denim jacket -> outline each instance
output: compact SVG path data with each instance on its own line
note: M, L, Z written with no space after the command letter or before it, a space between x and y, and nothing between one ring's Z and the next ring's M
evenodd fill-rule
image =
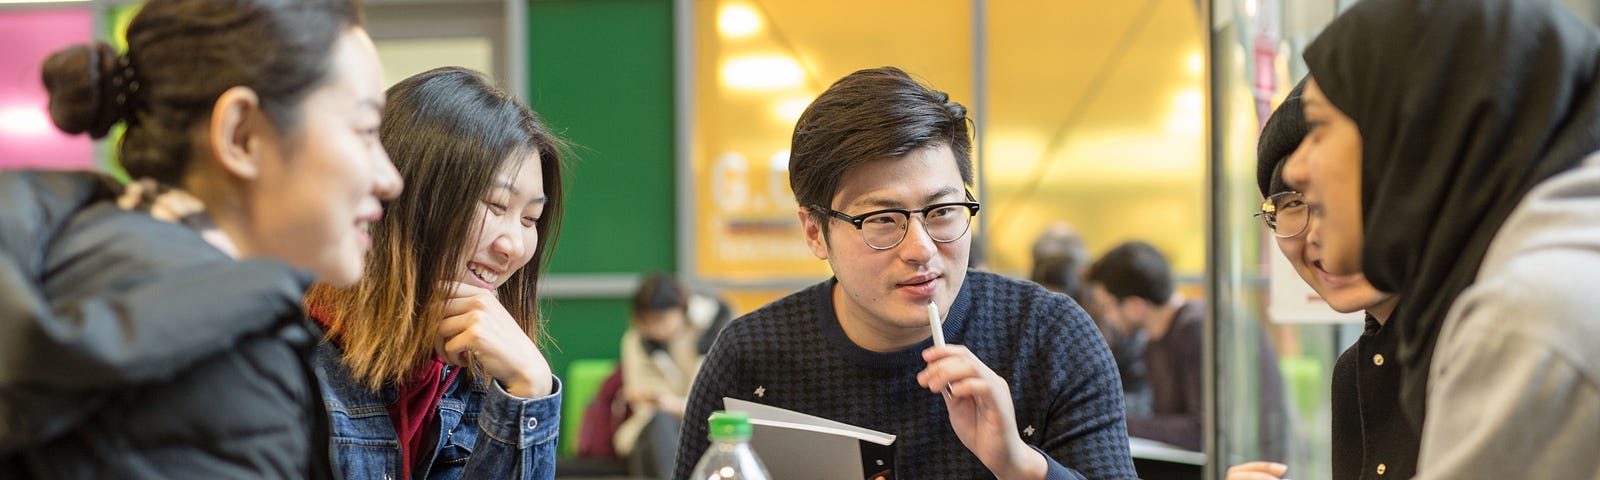
M467 375L458 375L446 390L439 404L438 429L429 431L438 441L429 461L413 460L413 477L417 479L553 479L561 406L561 382L555 378L554 391L544 398L524 399L508 394L497 382L477 383ZM334 447L337 451L337 466L347 480L375 479L396 480L401 476L401 446L385 406L397 401L398 393L389 387L380 392L371 392L357 382L341 360L342 350L332 342L324 342L318 349L316 361L324 373L322 390L331 420ZM446 365L445 375L454 367Z

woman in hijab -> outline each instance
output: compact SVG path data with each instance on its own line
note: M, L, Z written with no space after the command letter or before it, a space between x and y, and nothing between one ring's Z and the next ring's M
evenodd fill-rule
M1303 185L1307 201L1323 226L1310 237L1326 248L1321 267L1333 274L1364 272L1375 287L1408 298L1390 317L1400 333L1399 366L1402 370L1402 405L1412 422L1424 426L1418 478L1592 478L1600 468L1600 361L1585 352L1600 342L1600 329L1590 317L1599 306L1591 290L1600 280L1592 184L1586 211L1549 198L1583 170L1551 181L1600 147L1600 87L1595 84L1600 61L1600 33L1548 0L1465 0L1435 1L1371 0L1359 3L1331 24L1304 53L1313 78L1305 88L1305 114L1311 130L1306 140L1304 169L1292 163L1284 174L1291 183ZM1558 213L1545 212L1545 203L1557 203Z
M1307 132L1302 103L1304 81L1295 87L1265 125L1258 143L1258 185L1265 200L1261 213L1279 248L1297 273L1335 312L1365 312L1364 330L1360 338L1340 355L1334 367L1331 392L1332 422L1332 479L1356 479L1374 475L1382 465L1383 475L1407 479L1415 474L1420 434L1403 416L1399 404L1400 371L1384 359L1394 357L1398 342L1397 330L1389 320L1400 299L1396 295L1375 289L1360 272L1337 276L1322 269L1323 248L1319 242L1307 240L1322 225L1310 217L1297 184L1286 183L1283 173L1289 163L1305 163L1300 147ZM1275 480L1287 473L1288 465L1257 461L1232 466L1228 471L1228 480Z

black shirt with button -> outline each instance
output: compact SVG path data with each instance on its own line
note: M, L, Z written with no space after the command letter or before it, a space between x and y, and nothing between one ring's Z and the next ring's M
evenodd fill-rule
M1421 434L1402 413L1399 402L1400 370L1393 360L1398 347L1397 332L1384 326L1368 314L1362 336L1338 358L1334 369L1332 387L1332 473L1335 480L1351 479L1410 478L1415 474Z

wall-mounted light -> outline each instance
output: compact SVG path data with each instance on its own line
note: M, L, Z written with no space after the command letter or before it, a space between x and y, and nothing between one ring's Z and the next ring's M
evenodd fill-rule
M1166 132L1173 135L1195 135L1201 133L1205 118L1204 105L1205 97L1199 88L1182 88L1177 91L1172 98L1172 105L1166 121Z
M774 113L775 117L778 121L787 125L792 126L804 112L812 101L812 96L798 96L781 99L774 106Z
M53 127L49 118L43 111L37 108L23 107L7 107L0 110L0 131L7 135L28 136L36 136L48 134L52 131Z
M760 15L750 5L734 3L725 5L720 9L718 16L718 29L723 36L736 38L745 37L758 33L762 27L762 21Z
M768 90L800 86L804 79L804 72L798 62L788 56L749 56L730 59L723 66L721 73L722 82L729 87L750 90Z

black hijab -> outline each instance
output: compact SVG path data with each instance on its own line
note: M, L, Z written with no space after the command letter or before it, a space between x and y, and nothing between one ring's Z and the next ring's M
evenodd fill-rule
M1489 243L1509 214L1533 185L1575 165L1600 146L1600 85L1596 85L1600 38L1592 27L1551 0L1366 0L1356 4L1327 27L1303 54L1312 76L1331 102L1355 121L1362 137L1362 203L1365 230L1362 269L1374 286L1407 299L1390 318L1399 331L1403 408L1417 426L1423 419L1428 369L1437 335L1452 303L1473 281Z

